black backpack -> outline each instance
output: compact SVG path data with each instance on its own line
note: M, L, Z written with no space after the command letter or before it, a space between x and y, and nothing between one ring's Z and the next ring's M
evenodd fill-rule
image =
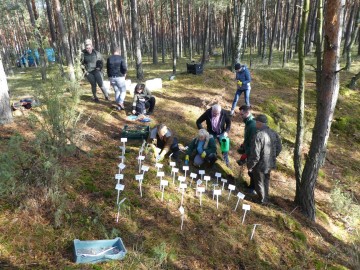
M144 114L146 114L146 107L145 105L146 101L144 100L142 100L138 98L135 109L137 115Z

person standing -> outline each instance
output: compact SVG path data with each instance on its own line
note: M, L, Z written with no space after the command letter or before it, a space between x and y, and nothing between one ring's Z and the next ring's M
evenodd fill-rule
M221 145L221 139L224 137L228 137L228 133L231 127L231 121L227 114L221 107L219 104L216 104L207 110L197 119L196 124L198 129L202 129L202 122L206 121L207 130L213 137L218 139L218 140ZM228 152L223 152L223 158L227 166L229 167Z
M238 151L241 155L240 159L236 162L241 166L245 164L248 160L248 157L250 157L251 149L251 143L257 131L256 126L256 122L251 112L251 111L250 107L246 105L242 105L239 109L240 113L240 116L245 124L244 135L244 140L240 147ZM248 187L250 189L250 193L253 193L255 188L254 185L253 174L252 172L248 172L248 174L250 178L250 183Z
M282 149L281 139L278 134L267 126L267 117L264 115L260 115L255 118L256 124L257 132L253 141L252 141L249 160L248 159L247 165L248 171L253 174L255 189L258 195L261 204L267 204L269 199L269 185L271 169L272 170L276 168L276 158L280 153Z
M106 100L109 100L107 88L104 85L101 71L103 67L103 60L101 54L93 48L91 39L85 39L85 50L82 51L81 58L81 64L86 78L90 82L93 96L95 102L100 102L96 94L96 84L100 87L103 93Z
M124 110L124 102L126 95L126 88L125 79L127 71L127 66L124 60L120 55L120 49L119 47L115 47L113 54L107 60L107 72L109 79L111 85L113 86L115 94L115 101L118 106L118 110Z
M230 115L233 115L234 113L235 108L240 97L242 93L244 93L245 103L246 105L250 107L250 94L251 88L250 84L251 80L251 76L249 71L246 65L240 65L240 63L236 63L234 67L236 72L235 79L237 82L237 90L235 94L231 109Z

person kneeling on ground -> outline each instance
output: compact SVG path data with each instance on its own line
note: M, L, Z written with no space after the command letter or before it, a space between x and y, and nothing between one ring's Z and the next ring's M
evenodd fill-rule
M156 103L155 97L152 96L150 91L146 86L145 88L145 84L137 84L134 91L133 106L132 104L133 108L132 113L136 115L144 114L151 115L153 112L155 105L155 101Z
M166 154L173 154L172 156L175 161L179 160L178 159L179 153L178 139L174 136L172 132L167 126L163 124L159 124L159 125L152 129L149 134L148 143L151 144L151 147L155 148L154 151L156 157L156 161L159 162L163 160ZM155 149L158 148L158 150Z
M189 161L189 158L192 154L195 149L196 153L196 154L194 158L193 165L199 167L205 162L209 163L211 167L214 164L217 159L216 152L216 144L214 139L212 135L211 135L204 129L200 129L196 138L194 138L190 144L186 153L185 161L185 165L188 165Z

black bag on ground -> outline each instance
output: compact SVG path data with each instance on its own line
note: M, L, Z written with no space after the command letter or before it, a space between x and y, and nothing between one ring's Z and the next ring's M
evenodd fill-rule
M137 115L144 114L146 114L146 104L145 106L146 102L145 99L141 98L143 99L138 98L135 109Z

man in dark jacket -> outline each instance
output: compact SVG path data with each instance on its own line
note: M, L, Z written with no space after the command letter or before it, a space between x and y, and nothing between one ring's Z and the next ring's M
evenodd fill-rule
M242 105L239 109L241 118L245 124L244 135L244 140L240 147L241 148L237 151L241 154L240 160L236 162L241 166L245 164L248 160L248 158L250 155L251 147L251 143L256 134L257 131L256 126L256 122L252 114L251 115L251 110L249 106L245 105ZM250 184L248 188L250 189L250 193L253 193L255 188L254 186L253 173L249 172L250 182Z
M228 137L228 133L231 127L231 121L226 112L222 110L220 104L215 104L211 108L207 110L197 119L196 124L198 129L202 129L202 123L206 120L206 128L209 134L213 135L213 137L218 139L219 143L221 143L220 140L223 137ZM225 162L228 167L229 165L228 152L223 152L223 157Z
M81 58L81 64L86 78L87 78L91 85L93 97L95 102L99 102L96 93L96 83L100 87L104 95L106 100L109 100L107 88L104 86L101 71L103 67L103 60L101 54L97 51L93 49L92 42L89 38L85 42L85 50L82 51Z
M127 71L127 66L124 60L120 55L120 50L117 46L114 50L113 55L108 58L107 61L107 72L109 79L110 83L113 87L115 92L115 100L118 106L118 110L123 110L124 108L124 102L126 94L126 88L125 79Z
M235 68L236 74L235 79L237 83L237 90L234 97L231 110L230 115L233 115L236 106L238 101L241 94L244 93L245 102L247 106L250 106L250 94L251 88L250 84L251 80L251 76L249 71L246 65L240 65L240 63L236 63L238 64L235 64Z
M259 197L261 205L268 203L270 174L271 170L276 168L276 158L280 153L282 149L281 139L278 134L267 126L267 117L264 115L260 115L255 118L256 122L256 127L258 131L256 134L251 146L250 156L247 165L248 171L253 173L254 180L255 184L255 189Z

